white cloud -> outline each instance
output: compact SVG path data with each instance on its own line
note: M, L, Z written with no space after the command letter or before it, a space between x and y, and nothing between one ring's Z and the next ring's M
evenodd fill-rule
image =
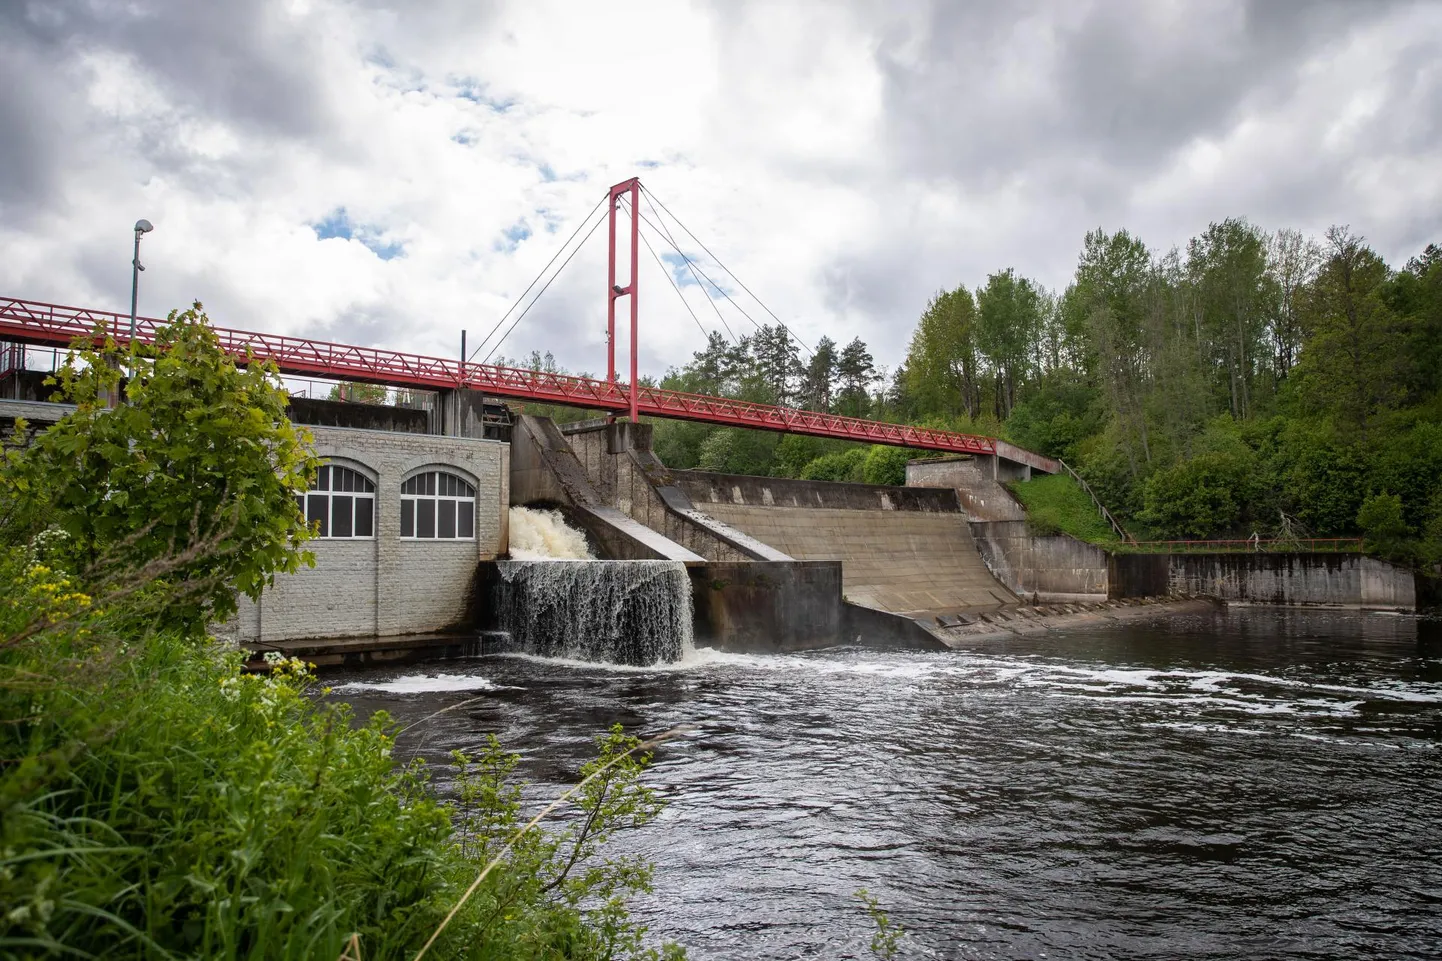
M20 6L0 18L0 119L13 136L0 150L0 293L111 308L128 306L130 223L144 215L158 227L146 240L141 309L156 314L199 297L218 323L452 355L464 326L477 343L610 185L636 173L804 339L865 337L882 363L897 363L918 312L937 287L982 283L988 272L1011 265L1053 287L1066 283L1085 229L1127 227L1163 250L1229 215L1314 231L1347 221L1395 262L1442 235L1442 9L1435 6L1209 8L1029 3L981 14L947 5L528 3L477 10L467 2L410 5L248 2L218 6L138 2ZM604 230L600 230L500 350L509 356L550 349L565 366L597 372L604 366ZM701 335L644 248L641 255L643 370L657 375L702 345ZM343 211L351 235L322 238L314 228ZM685 289L702 324L715 327L715 315L694 285ZM737 334L751 325L730 311Z

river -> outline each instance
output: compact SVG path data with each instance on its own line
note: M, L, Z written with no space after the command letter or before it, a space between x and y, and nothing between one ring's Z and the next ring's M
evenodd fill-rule
M397 750L438 760L493 733L519 751L537 798L561 792L591 751L591 738L614 720L644 734L689 721L697 731L660 749L650 780L669 804L661 818L620 842L655 861L657 893L636 903L635 912L698 959L865 958L872 928L853 892L867 887L908 931L898 956L946 958L1438 958L1442 949L1442 646L1439 625L1404 616L1236 608L1209 614L981 644L964 653L900 653L851 648L773 657L702 652L665 669L626 669L505 656L328 676L337 693L364 712L383 708L407 722L469 698L481 698L405 734Z

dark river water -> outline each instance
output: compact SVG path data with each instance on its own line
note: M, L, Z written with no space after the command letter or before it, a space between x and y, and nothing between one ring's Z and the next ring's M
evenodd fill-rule
M630 669L504 656L331 676L328 681L363 713L383 708L405 722L478 695L481 700L427 722L398 741L400 751L440 759L452 748L473 748L490 731L520 752L538 797L560 793L592 750L592 738L614 720L647 734L689 721L697 731L661 747L650 779L669 804L659 820L619 842L655 861L657 893L634 905L656 934L687 944L694 959L869 957L870 924L854 892L864 886L908 929L898 956L925 958L1440 958L1442 947L1442 639L1439 625L1409 617L1251 609L980 644L970 651L926 654L840 649L800 655L740 656L703 651L670 669Z

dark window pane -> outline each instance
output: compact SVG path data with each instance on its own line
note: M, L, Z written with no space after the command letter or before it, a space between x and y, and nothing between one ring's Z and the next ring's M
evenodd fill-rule
M470 539L475 536L474 527L474 510L475 506L472 501L460 501L458 505L457 537Z
M301 517L304 518L306 508L304 495L297 495L295 498Z
M310 494L308 498L307 518L309 522L319 521L319 536L324 537L329 536L329 527L328 520L329 496L322 494Z
M433 472L428 472L425 476L425 486L424 493L428 495L436 495L436 474Z
M347 468L335 468L334 471L336 483L334 489L340 491L353 491L353 472Z
M374 483L363 475L360 476L361 485L359 490L369 493L374 493L375 488Z
M374 532L373 517L374 499L369 497L357 497L355 503L355 537L372 537Z
M330 467L322 467L318 469L317 478L313 489L322 491L329 490L330 471Z
M416 519L417 537L426 538L432 538L436 537L435 522L435 500L417 500L416 505Z
M474 486L469 483L463 481L461 485L461 495L468 497L475 497L476 493Z
M353 532L353 508L354 498L348 495L344 496L338 495L332 497L332 514L331 537L351 537Z
M437 501L438 538L456 538L456 501L448 499Z
M442 473L438 475L440 484L438 492L440 495L449 496L453 494L453 475L446 473Z
M410 499L403 499L401 503L401 537L413 537L415 532L414 515L414 509L415 501Z

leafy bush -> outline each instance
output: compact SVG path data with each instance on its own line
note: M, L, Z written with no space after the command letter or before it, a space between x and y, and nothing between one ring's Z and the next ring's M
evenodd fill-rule
M1241 454L1216 452L1202 454L1153 474L1145 484L1145 507L1139 517L1167 537L1182 538L1209 538L1235 531L1241 522L1249 498L1254 468L1254 459Z
M808 463L801 471L801 479L843 482L864 482L864 467L867 454L867 448L853 448L842 452L824 455Z
M906 463L914 455L905 449L882 445L872 445L866 453L862 467L862 477L865 483L872 484L900 486L904 485L906 480Z

